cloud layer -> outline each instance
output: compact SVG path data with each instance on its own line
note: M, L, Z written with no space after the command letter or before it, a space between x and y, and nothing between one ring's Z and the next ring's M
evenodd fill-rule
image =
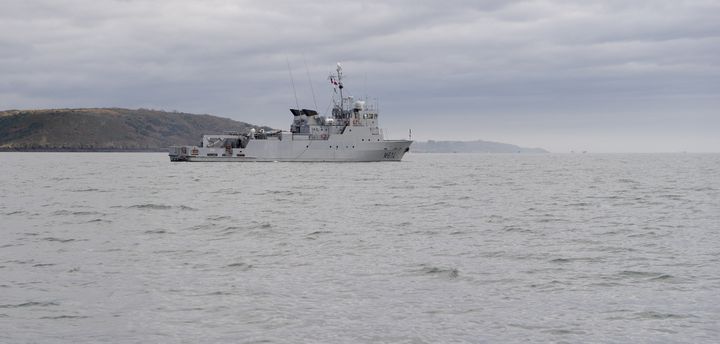
M720 20L720 4L716 1L406 1L181 1L39 0L4 2L0 7L0 109L101 106L140 107L218 114L245 121L285 128L290 118L287 108L295 105L286 63L290 62L302 107L314 107L307 74L311 76L321 112L327 108L330 99L325 78L338 60L344 63L349 92L380 97L383 125L395 136L403 136L411 126L418 139L489 139L545 147L555 151L583 150L602 151L720 151Z

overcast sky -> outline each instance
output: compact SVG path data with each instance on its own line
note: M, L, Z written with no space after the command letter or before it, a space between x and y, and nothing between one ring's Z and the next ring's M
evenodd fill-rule
M331 89L326 77L338 61L344 65L347 91L357 96L379 97L382 125L392 138L404 138L412 127L414 139L493 140L554 151L633 152L720 151L720 0L519 1L505 0L290 1L182 0L1 0L0 5L0 110L69 107L140 107L217 115L288 130L292 115L287 109L295 104L286 61L290 61L301 108L315 108L308 77L309 73L321 114L328 108Z

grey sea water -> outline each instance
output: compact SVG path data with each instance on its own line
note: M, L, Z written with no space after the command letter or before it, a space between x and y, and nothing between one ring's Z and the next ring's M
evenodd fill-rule
M650 342L714 343L720 341L720 155L669 154L645 155L512 155L408 154L401 163L170 163L164 154L38 153L2 153L0 159L0 343L151 342L303 343Z

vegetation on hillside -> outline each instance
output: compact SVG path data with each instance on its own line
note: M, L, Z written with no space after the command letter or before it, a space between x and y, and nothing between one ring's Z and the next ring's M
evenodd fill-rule
M203 134L218 133L229 131L246 132L252 127L270 129L215 116L141 109L136 110L117 108L86 108L81 109L14 110L0 111L0 149L5 150L125 150L154 151L163 150L172 145L198 144Z

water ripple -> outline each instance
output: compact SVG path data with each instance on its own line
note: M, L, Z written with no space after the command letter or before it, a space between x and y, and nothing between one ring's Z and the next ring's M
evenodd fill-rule
M716 269L720 262L719 241L720 155L478 154L410 154L398 164L196 164L168 163L166 154L0 154L0 175L12 183L0 183L0 272L0 322L2 342L113 342L122 337L129 342L284 342L356 343L379 342L417 343L518 342L716 342L720 281Z

